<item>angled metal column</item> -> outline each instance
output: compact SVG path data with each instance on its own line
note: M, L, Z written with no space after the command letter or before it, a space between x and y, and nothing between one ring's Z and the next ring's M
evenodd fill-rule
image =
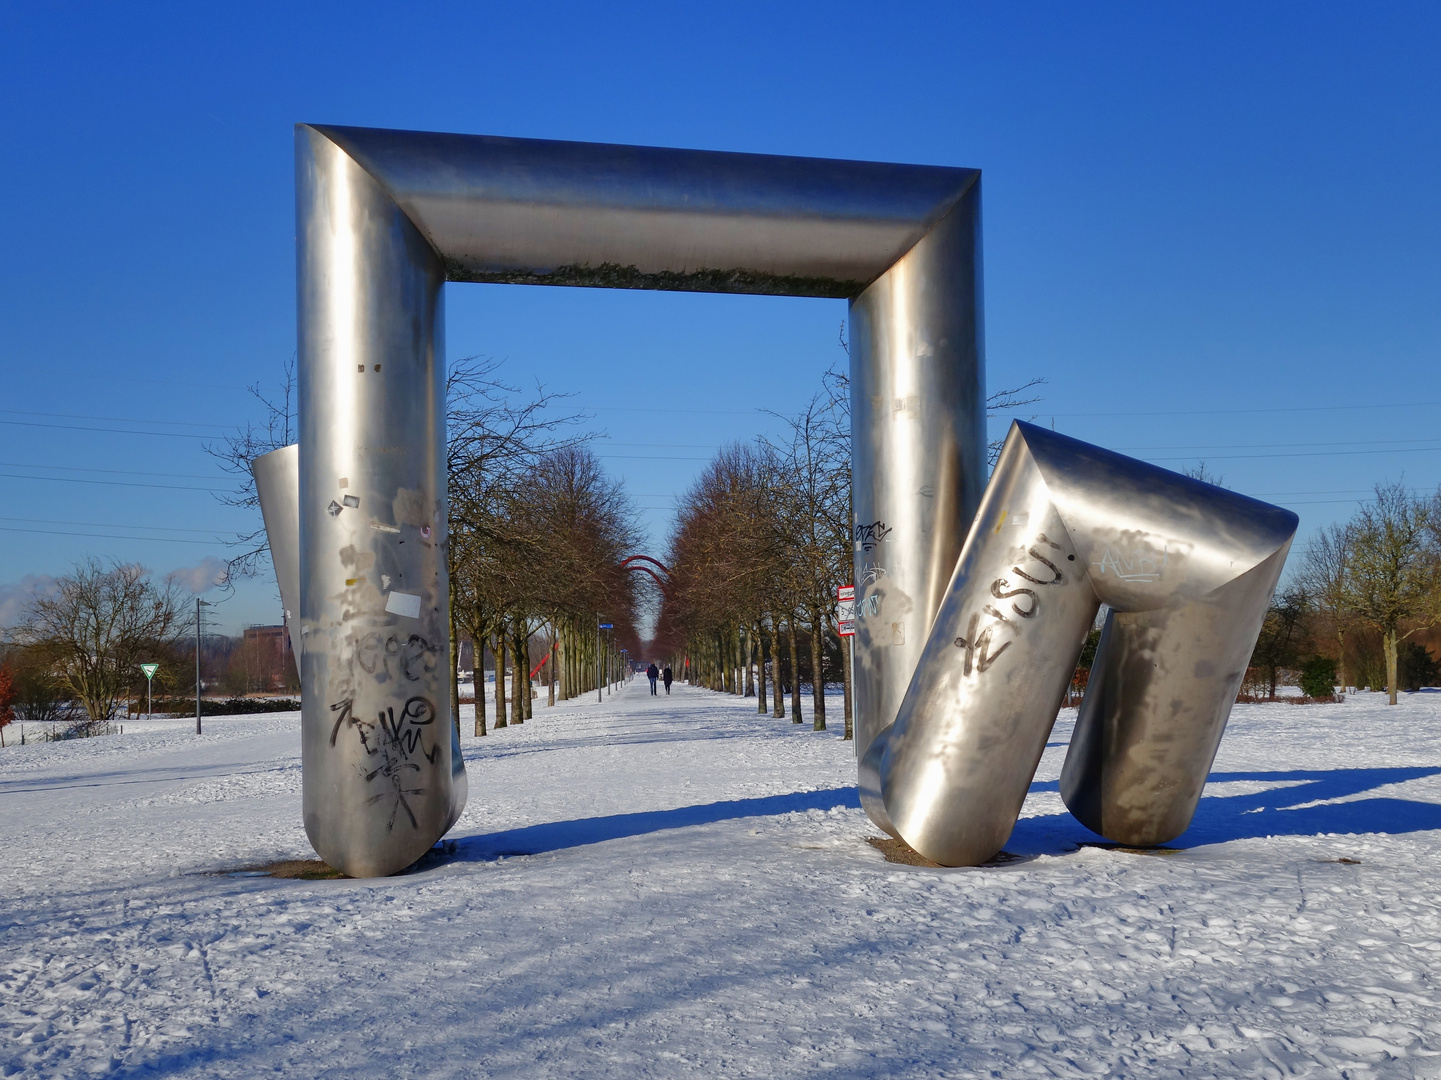
M453 822L463 773L438 731L450 719L444 674L447 640L441 284L444 280L828 297L853 301L856 398L857 574L885 580L863 618L857 677L859 741L890 723L978 498L984 450L977 170L355 128L300 125L297 129L301 415L298 589L303 669L306 827L320 855L349 874L381 874L404 868Z
M1101 602L1113 607L1096 665L1100 675L1088 688L1061 781L1065 803L1085 825L1122 844L1157 844L1178 836L1190 822L1298 522L1292 512L1019 422L1013 425L894 725L877 737L867 757L871 779L862 786L868 808L917 851L942 865L980 864L1001 849L1015 824L1087 632Z

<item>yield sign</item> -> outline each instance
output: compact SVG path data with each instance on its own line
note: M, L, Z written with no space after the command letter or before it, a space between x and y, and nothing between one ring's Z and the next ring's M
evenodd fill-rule
M153 678L154 674L158 671L159 665L155 663L140 664L140 666L148 681Z

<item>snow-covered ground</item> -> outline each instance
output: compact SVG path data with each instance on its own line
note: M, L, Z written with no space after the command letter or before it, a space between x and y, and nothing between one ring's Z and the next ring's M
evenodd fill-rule
M642 678L606 701L537 708L533 722L465 743L472 796L444 857L427 869L384 880L295 881L224 872L271 859L312 857L300 825L297 717L208 718L199 738L182 721L127 725L125 736L0 750L0 1076L212 1076L938 1077L942 1076L1441 1077L1441 694L1410 694L1393 710L1372 694L1335 706L1237 706L1194 826L1168 855L1105 850L1063 810L1055 785L1074 713L1063 713L1002 866L948 871L890 865L864 839L878 834L857 808L851 748L836 735L754 715L754 703L680 686L671 698L651 698Z

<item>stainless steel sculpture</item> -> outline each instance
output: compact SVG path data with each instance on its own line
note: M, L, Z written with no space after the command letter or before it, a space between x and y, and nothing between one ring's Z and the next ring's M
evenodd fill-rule
M894 724L875 739L862 765L862 797L872 817L923 855L943 865L975 865L997 854L1014 826L1087 633L1102 603L1111 608L1059 784L1066 806L1085 826L1122 845L1156 845L1178 836L1191 820L1296 528L1297 516L1282 509L1020 422L1012 428Z
M984 396L980 295L979 172L963 169L301 125L296 129L300 412L297 601L302 672L305 827L319 855L352 876L391 873L415 861L454 821L465 796L458 747L442 730L449 722L442 284L447 280L840 297L851 304L857 584L857 751L892 721L981 495L984 455Z

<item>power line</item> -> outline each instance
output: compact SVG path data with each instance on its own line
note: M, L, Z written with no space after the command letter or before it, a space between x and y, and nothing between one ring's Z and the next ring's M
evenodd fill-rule
M0 478L24 479L28 480L109 486L121 486L154 489L198 491L213 493L215 489L211 487L154 484L105 480L90 480L79 478L32 476L17 474L0 473Z
M219 435L205 435L175 432L163 432L126 429L103 428L83 425L54 424L0 419L0 424L33 428L116 433L163 437L184 438L202 440L210 440L222 437Z
M681 456L667 455L626 455L606 454L602 453L596 456L602 459L611 460L639 460L662 461L712 461L710 457Z
M1441 407L1441 402L1408 402L1361 405L1350 405L1245 409L1191 409L1167 411L1103 412L1076 412L1066 413L1041 410L1036 415L1058 417L1124 417L1149 416L1234 415L1238 415L1386 409L1410 407Z
M213 537L214 530L138 525L123 525L107 523L83 522L46 519L35 519L12 517L0 517L0 521L20 522L30 524L48 524L121 529L136 529L152 531L195 533Z
M678 448L719 450L720 444L679 444L648 442L637 442L639 443L613 441L608 437L602 437L599 441L603 441L606 445L618 447L644 448L648 447L657 448Z
M1441 447L1413 447L1378 450L1332 451L1324 451L1266 454L1210 455L1215 460L1286 458L1291 457L1331 456L1356 456L1378 454L1388 454L1412 452L1441 452ZM1184 457L1148 458L1152 462L1168 461L1193 461L1194 455Z
M166 472L156 473L132 470L115 470L84 467L69 467L49 465L38 465L23 463L0 462L0 467L17 467L31 469L74 472L89 472L113 475L132 475L177 478L191 478L224 481L229 479L225 476L210 474L178 474Z
M752 416L765 412L761 409L739 410L699 409L673 409L668 407L663 411L668 415L682 414L687 415L721 415ZM582 405L584 409L597 412L632 412L653 413L657 410L653 407L626 407L614 406Z
M1374 494L1374 489L1369 488L1365 489L1350 489L1284 492L1247 493L1252 498L1271 498L1289 496L1312 495L1360 495L1364 496ZM1408 489L1413 493L1431 489L1414 486Z
M119 536L107 534L82 533L57 530L45 530L0 526L0 530L4 532L94 538L112 540L129 540L147 542L160 542L214 547L219 545L221 541L209 541L137 536Z
M1328 446L1388 446L1406 443L1433 442L1441 442L1441 439L1434 437L1417 437L1406 439L1378 440L1368 440L1341 442L1333 440L1311 443L1288 442L1282 443L1250 444L1195 444L1119 447L1108 448L1118 451L1171 450L1243 449L1264 448ZM1414 449L1426 449L1421 446Z
M0 409L0 415L27 416L54 418L96 420L112 422L156 424L162 426L177 426L216 429L223 427L223 425L183 422L155 419L140 419L124 417L100 416L84 414L62 414L25 410L8 410Z

